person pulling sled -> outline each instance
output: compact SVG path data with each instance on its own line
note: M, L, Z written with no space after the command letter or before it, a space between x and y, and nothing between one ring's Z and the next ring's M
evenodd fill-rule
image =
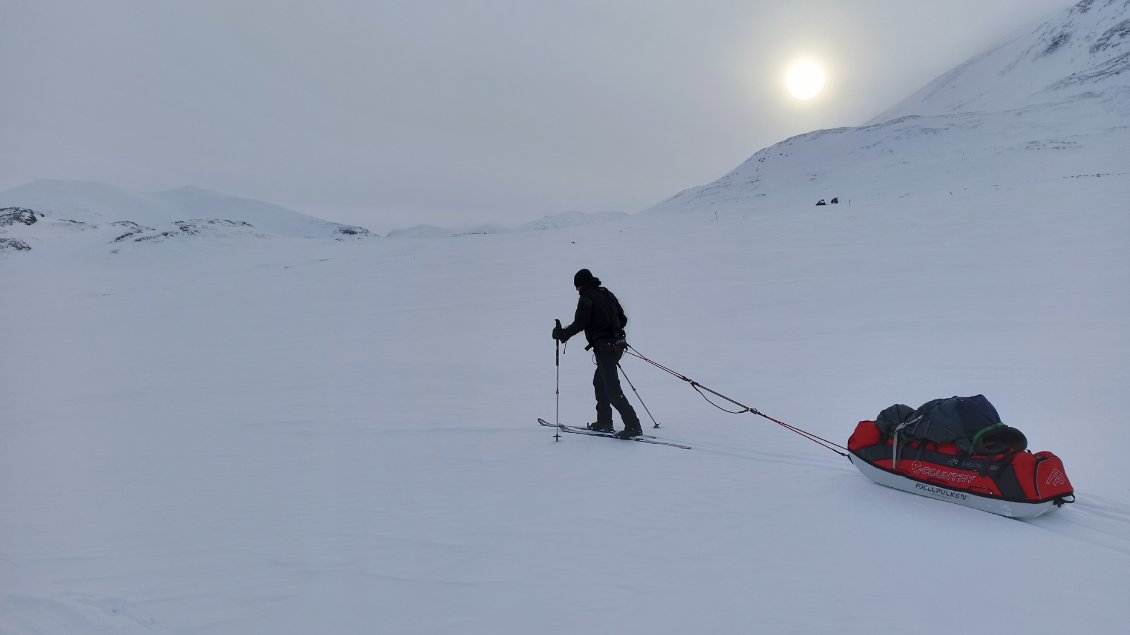
M597 368L593 380L596 403L597 421L588 425L593 431L614 432L612 408L617 409L625 428L616 435L623 440L643 435L638 416L624 395L619 381L618 366L627 346L625 330L627 319L622 307L613 293L601 285L601 281L587 269L581 269L574 275L573 284L580 296L573 322L562 328L559 321L552 331L553 339L564 343L583 330L588 343L586 350L593 350Z

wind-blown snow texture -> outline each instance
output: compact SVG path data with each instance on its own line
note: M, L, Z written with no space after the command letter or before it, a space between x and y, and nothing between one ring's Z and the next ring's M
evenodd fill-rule
M956 115L935 135L921 118L804 136L755 154L760 183L731 178L657 212L586 226L429 240L322 240L225 234L222 240L107 243L96 231L20 221L0 227L0 236L34 242L32 251L0 251L2 359L0 363L0 633L853 633L896 632L1122 633L1130 616L1130 490L1121 464L1130 442L1124 395L1130 380L1130 166L1113 150L1127 141L1125 102L1096 97L1000 114ZM689 451L568 435L559 442L534 419L556 417L552 322L573 312L572 273L587 266L620 296L631 319L629 338L640 351L712 388L816 434L844 443L857 421L897 402L916 405L935 397L984 393L1032 445L1061 455L1080 502L1028 523L875 486L843 459L759 417L720 413L681 382L629 357L622 364L669 438L696 446ZM590 356L573 340L561 360L560 417L571 424L592 419ZM839 206L811 206L838 194Z

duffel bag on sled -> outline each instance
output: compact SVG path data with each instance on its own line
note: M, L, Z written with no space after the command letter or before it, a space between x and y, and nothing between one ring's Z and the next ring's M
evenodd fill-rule
M851 461L864 475L885 486L1010 517L1032 518L1074 500L1073 490L1060 458L1050 452L1030 452L1024 434L1000 422L995 409L982 395L934 400L915 410L901 404L885 409L876 419L859 422L848 443Z

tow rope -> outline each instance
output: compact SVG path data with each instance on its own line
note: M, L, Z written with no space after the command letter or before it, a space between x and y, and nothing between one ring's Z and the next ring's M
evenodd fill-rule
M813 442L846 458L848 457L847 448L790 424L769 416L754 408L743 404L711 389L645 356L628 343L627 348L628 354L640 359L686 382L709 403L720 410L732 414L750 413L764 418ZM740 410L729 410L712 401L705 393L709 393L730 403L740 408Z

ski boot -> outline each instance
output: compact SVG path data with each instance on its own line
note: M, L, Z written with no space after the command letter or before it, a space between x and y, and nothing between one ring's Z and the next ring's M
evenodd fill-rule
M586 427L590 430L605 433L610 433L614 432L614 428L612 423L606 423L595 422L589 423Z
M628 440L642 435L642 429L639 424L632 426L628 426L624 429L616 434L617 438Z

